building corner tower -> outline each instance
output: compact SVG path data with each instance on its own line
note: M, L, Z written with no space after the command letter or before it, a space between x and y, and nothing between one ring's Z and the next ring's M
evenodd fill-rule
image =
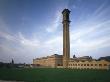
M68 9L64 9L62 12L63 16L63 22L62 20L63 26L63 67L66 68L68 67L68 64L70 56L70 41L69 30L69 26L70 22L69 17L70 11Z

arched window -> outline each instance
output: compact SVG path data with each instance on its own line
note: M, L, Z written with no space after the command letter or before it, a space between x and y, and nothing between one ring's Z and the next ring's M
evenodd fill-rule
M97 64L94 65L97 66Z
M99 64L99 66L102 66L102 64Z
M104 66L107 66L107 64L104 64Z
M93 66L93 64L90 65Z
M78 65L76 64L75 64L76 66Z
M83 64L80 65L83 66Z
M89 64L86 65L89 66Z

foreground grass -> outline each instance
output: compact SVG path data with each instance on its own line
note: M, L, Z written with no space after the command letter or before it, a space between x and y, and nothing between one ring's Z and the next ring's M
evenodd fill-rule
M35 69L0 69L0 79L5 80L15 80L29 82L110 82L110 71L104 70L78 70L74 69L76 70L72 69L60 69L44 68L37 68Z

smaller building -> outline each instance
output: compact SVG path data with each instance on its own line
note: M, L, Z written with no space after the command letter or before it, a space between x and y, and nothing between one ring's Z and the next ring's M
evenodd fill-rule
M85 56L81 57L75 58L77 57L73 58L72 57L69 61L69 63L68 68L79 69L110 69L110 61L107 61L105 57L102 57L97 60L96 59L92 59L91 55L90 57L88 56ZM102 60L102 58L103 58L103 59Z
M63 60L62 62L63 58L62 55L55 54L50 56L44 57L33 59L33 64L34 64L38 67L49 67L53 68L60 67L63 65Z

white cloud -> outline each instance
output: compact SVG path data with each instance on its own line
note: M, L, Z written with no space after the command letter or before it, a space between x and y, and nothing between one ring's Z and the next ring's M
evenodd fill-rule
M48 56L49 55L52 54L50 55L57 53L58 54L62 54L62 36L58 35L60 36L56 36L47 40L43 42L41 42L41 44L40 51L41 49L44 53L44 57L46 52Z
M47 27L46 30L48 32L55 32L60 24L61 24L61 11L57 11L55 18L52 23L53 24L49 24L51 25Z
M23 44L25 46L29 46L30 48L30 46L34 47L38 47L40 43L39 40L35 39L26 39L20 31L19 34L19 39L22 45Z
M100 5L95 11L92 15L95 15L93 16L98 15L100 14L98 13L104 13L102 11L106 4L106 1Z
M75 49L71 51L73 52L71 53L75 52L73 53L78 53L80 56L90 54L88 53L93 53L95 49L96 50L99 50L99 52L101 48L103 48L110 47L110 43L109 43L110 41L109 36L110 38L110 34L107 35L106 33L110 31L110 27L109 29L110 24L110 20L106 20L102 22L96 21L88 22L84 21L86 22L83 24L79 24L79 26L74 26L80 29L77 29L73 31L70 33L71 39L71 49ZM103 33L103 37L102 35Z
M79 51L80 49L80 52L90 51L94 51L94 50L106 47L109 47L110 45L110 43L108 43L110 40L110 38L109 40L107 36L106 38L98 39L90 41L86 41L81 39L79 39L73 43L72 42L72 47L77 48Z

